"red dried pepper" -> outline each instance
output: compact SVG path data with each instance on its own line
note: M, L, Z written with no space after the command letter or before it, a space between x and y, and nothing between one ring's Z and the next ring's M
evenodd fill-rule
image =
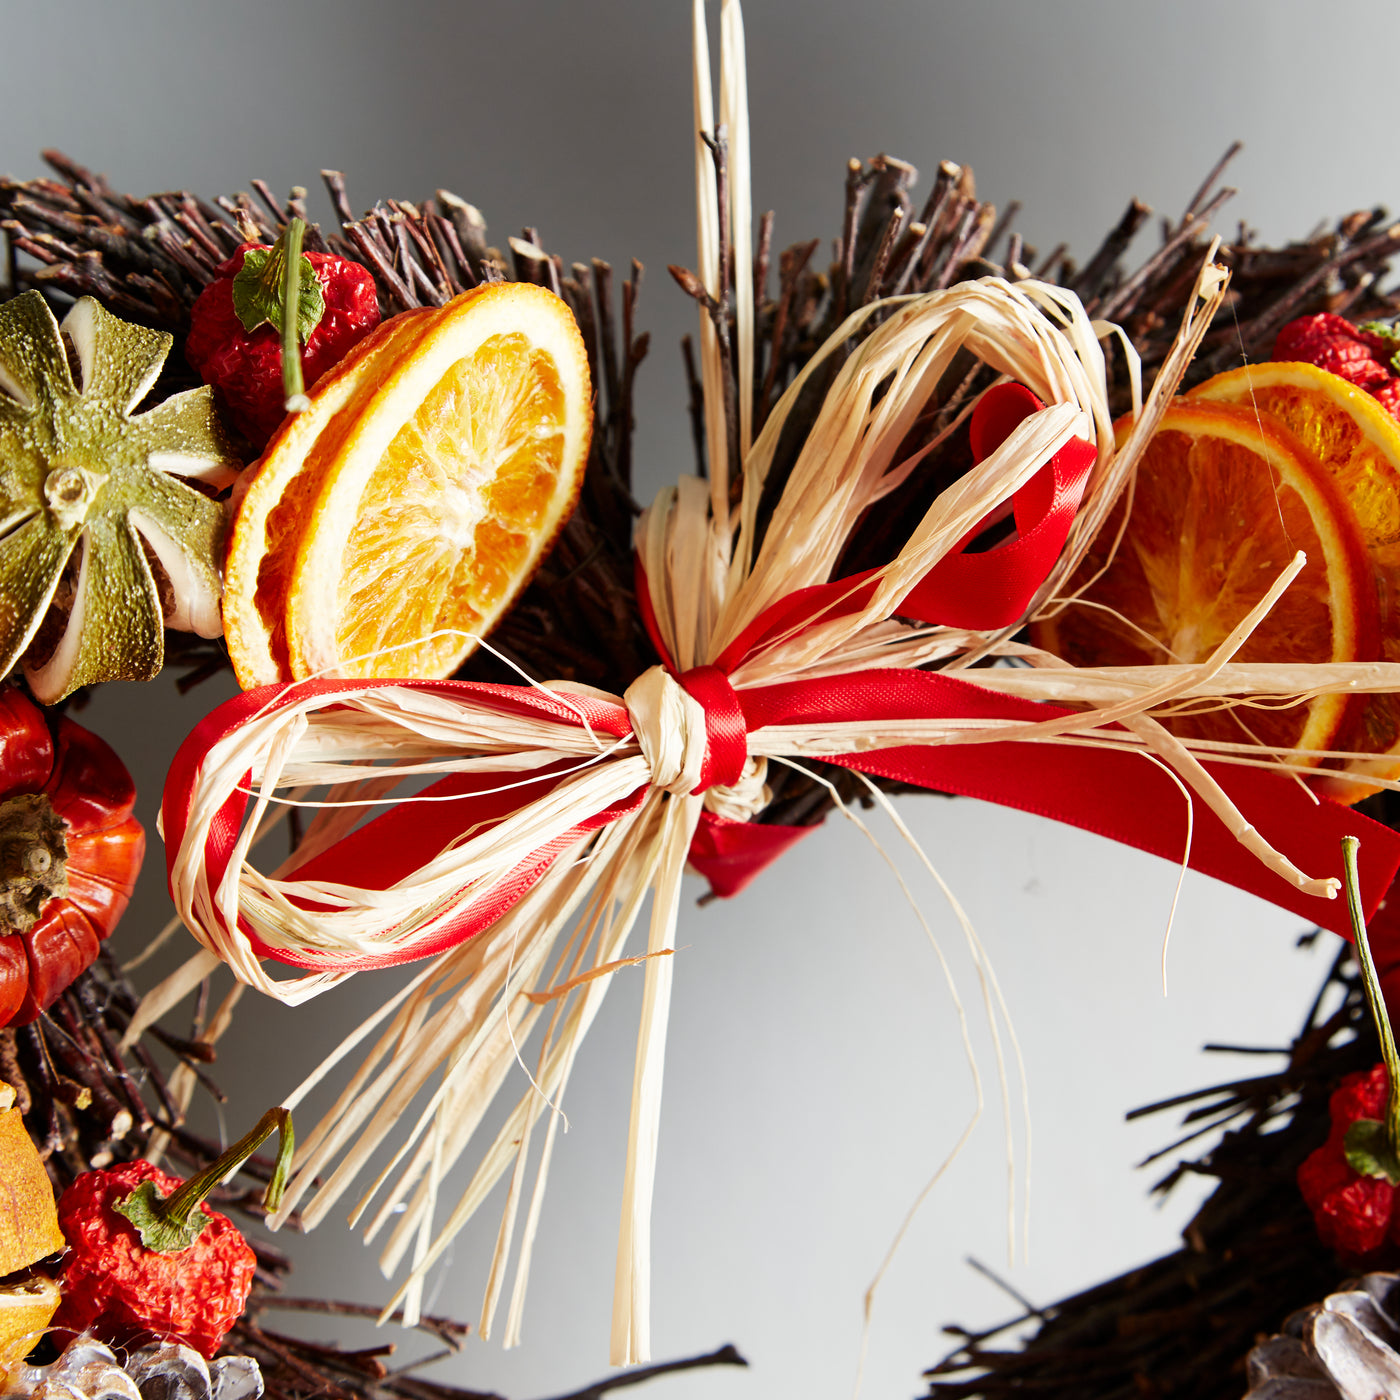
M63 1298L52 1325L58 1329L91 1333L110 1345L161 1337L180 1341L211 1359L244 1309L256 1269L255 1255L232 1220L208 1207L203 1198L276 1130L282 1131L277 1164L263 1198L269 1210L279 1205L294 1144L289 1112L271 1109L252 1132L202 1172L183 1183L143 1160L82 1174L66 1189L58 1203L58 1220L69 1245L61 1277Z
M245 242L225 261L191 308L191 327L185 348L186 359L216 395L238 429L260 450L283 420L286 411L283 366L286 243L290 242L299 276L293 279L297 341L303 346L302 367L307 383L313 383L377 325L380 317L376 288L370 271L352 260L318 252L300 253L300 225L296 220L272 248Z
M132 814L136 791L126 767L103 740L64 717L51 735L44 713L17 688L0 689L0 1025L27 1023L40 1015L97 956L100 941L109 935L125 909L139 873L144 853L144 830Z

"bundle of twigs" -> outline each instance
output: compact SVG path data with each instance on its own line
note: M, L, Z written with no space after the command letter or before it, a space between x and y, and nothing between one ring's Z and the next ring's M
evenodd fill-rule
M353 1350L308 1342L276 1332L265 1325L264 1312L287 1310L373 1321L377 1310L357 1305L288 1298L260 1292L251 1300L248 1313L234 1328L228 1344L230 1351L255 1358L262 1369L268 1400L419 1400L507 1400L497 1392L446 1386L414 1374L425 1362L395 1368L392 1358L396 1349L392 1341ZM747 1366L746 1361L731 1344L711 1352L670 1362L624 1369L550 1400L595 1400L649 1380L684 1371L715 1366ZM417 1327L437 1337L445 1346L429 1359L437 1360L459 1349L467 1328L440 1318L423 1317Z
M612 268L600 259L570 267L544 252L537 229L510 240L510 258L485 244L485 223L476 208L446 191L420 204L389 200L355 219L340 172L322 172L341 226L328 236L314 223L307 229L306 246L357 260L373 273L385 317L421 305L437 305L483 281L518 280L545 283L567 300L584 334L599 395L589 463L579 509L560 537L548 565L493 638L493 645L531 671L609 686L637 675L653 659L635 610L631 582L631 440L634 382L649 343L633 324L642 268L636 263L620 288L621 336ZM119 315L171 332L182 345L191 305L218 267L243 241L271 242L292 217L305 217L306 190L297 188L281 203L263 181L252 181L257 198L244 192L209 203L183 191L138 198L115 191L105 180L58 151L43 154L59 179L0 180L0 225L7 242L8 286L0 296L33 287L64 298L92 294ZM228 662L220 644L172 633L170 659L196 682ZM156 392L167 393L192 381L180 356L171 356ZM519 678L485 657L473 672L496 679Z
M1213 1178L1219 1184L1185 1229L1182 1249L1045 1308L1030 1308L1003 1325L976 1333L955 1327L944 1329L961 1339L956 1350L928 1372L928 1396L943 1400L1032 1396L1051 1400L1170 1400L1236 1400L1245 1392L1245 1355L1261 1337L1278 1331L1287 1315L1332 1293L1351 1272L1323 1246L1295 1181L1299 1164L1328 1137L1328 1098L1342 1076L1375 1064L1379 1051L1356 966L1345 949L1336 960L1278 1072L1222 1083L1140 1109L1132 1117L1186 1106L1182 1137L1147 1160L1153 1163L1208 1135L1224 1134L1201 1159L1179 1162L1153 1189L1162 1194L1189 1173ZM1020 1346L1015 1339L1033 1325L1035 1333ZM1239 1053L1239 1047L1209 1046L1211 1050Z

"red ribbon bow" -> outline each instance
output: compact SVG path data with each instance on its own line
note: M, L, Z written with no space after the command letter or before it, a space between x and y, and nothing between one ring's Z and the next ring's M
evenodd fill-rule
M710 666L696 667L677 678L704 711L707 751L697 791L736 783L747 759L747 734L768 726L939 718L1042 722L1071 712L1039 702L1008 697L947 674L903 669L876 670L734 690L727 676L740 662L803 626L858 610L876 587L872 572L800 590L771 607ZM1136 753L1088 745L996 741L895 747L828 756L828 761L879 777L1040 813L1172 860L1182 856L1187 822L1180 789L1166 772ZM968 550L988 519L927 573L901 604L899 613L923 622L991 631L1019 621L1061 552L1097 456L1092 444L1073 438L1014 495L1015 538L982 553ZM296 870L296 877L386 889L457 838L495 824L558 781L564 763L529 774L455 775L433 785L425 795L463 800L390 809ZM1341 805L1313 795L1293 777L1209 760L1203 765L1266 840L1310 875L1341 877L1340 836L1360 836L1363 906L1374 912L1400 864L1400 835ZM439 953L487 928L523 897L557 856L593 831L638 808L646 788L558 835L480 897L445 914L413 949L345 959L268 948L240 921L258 953L302 968L360 971ZM162 804L168 863L172 870L184 836L203 758L212 744L265 710L321 694L329 705L364 683L313 681L252 691L219 707L189 736L172 765ZM1350 931L1343 900L1322 901L1278 878L1245 849L1213 811L1197 812L1189 864L1346 936ZM691 862L719 895L731 895L810 829L727 820L706 811L690 850ZM566 702L532 688L453 682L385 681L584 726L624 739L633 733L623 705L571 694ZM1023 418L1043 407L1028 389L1008 383L985 394L971 421L972 445L978 461L996 449ZM226 871L249 799L237 794L224 803L203 851L213 888ZM669 670L644 577L639 571L638 599L644 622ZM502 776L527 780L524 788L502 794Z

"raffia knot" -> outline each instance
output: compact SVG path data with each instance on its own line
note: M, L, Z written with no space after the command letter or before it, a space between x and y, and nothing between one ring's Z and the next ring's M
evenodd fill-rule
M741 786L743 806L752 805L755 783L762 787L762 771L748 760L745 721L738 699L724 672L708 666L694 668L676 679L663 666L656 666L643 673L625 692L624 698L638 743L650 766L653 785L678 796Z

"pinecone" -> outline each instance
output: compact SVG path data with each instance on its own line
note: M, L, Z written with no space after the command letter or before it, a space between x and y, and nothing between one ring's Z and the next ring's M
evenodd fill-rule
M1244 1400L1373 1400L1378 1397L1400 1396L1400 1274L1372 1273L1350 1283L1344 1290L1290 1316L1282 1334L1269 1338L1251 1351L1246 1365L1250 1388Z
M250 1357L224 1356L210 1363L189 1347L173 1342L155 1342L129 1354L124 1366L110 1349L88 1337L80 1337L71 1342L57 1361L48 1366L24 1367L12 1379L5 1397L25 1397L29 1400L258 1400L265 1388L258 1363Z

